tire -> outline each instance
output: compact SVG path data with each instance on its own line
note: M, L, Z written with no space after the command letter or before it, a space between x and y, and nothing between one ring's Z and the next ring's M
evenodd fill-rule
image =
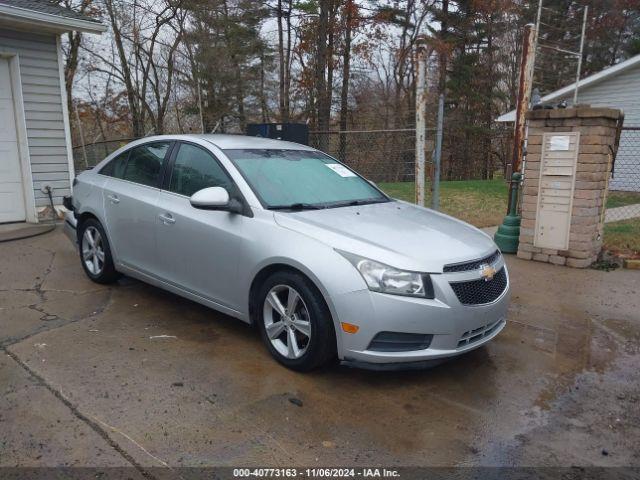
M105 232L99 221L93 218L90 218L83 221L78 228L78 236L79 254L82 267L88 277L93 281L100 284L109 284L117 281L121 275L115 269L109 243ZM90 238L94 240L95 248L91 245Z
M321 294L309 279L299 273L287 271L273 273L261 286L256 295L256 317L262 338L271 355L281 364L293 370L304 372L309 371L324 365L336 358L336 337L330 312ZM298 297L292 312L289 311L289 300L292 290ZM279 298L281 308L285 310L286 316L281 315L272 296L273 292ZM294 342L290 341L292 335L296 338Z

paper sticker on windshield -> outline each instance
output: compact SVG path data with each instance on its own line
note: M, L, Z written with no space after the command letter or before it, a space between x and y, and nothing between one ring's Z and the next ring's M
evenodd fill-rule
M325 164L326 166L335 172L342 177L356 177L356 174L354 173L344 166L340 164L335 163L333 164Z

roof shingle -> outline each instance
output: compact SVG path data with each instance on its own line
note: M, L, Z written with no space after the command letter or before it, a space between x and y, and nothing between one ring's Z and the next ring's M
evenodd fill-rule
M33 11L57 16L67 18L94 22L96 23L100 23L100 21L65 7L59 5L51 1L45 0L0 0L0 4L6 5Z

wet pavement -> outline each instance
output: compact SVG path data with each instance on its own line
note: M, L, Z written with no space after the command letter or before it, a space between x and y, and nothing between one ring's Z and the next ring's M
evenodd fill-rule
M70 244L60 231L0 246L0 466L137 466L262 466L411 465L640 466L640 274L635 271L578 270L508 258L513 287L513 299L506 330L488 345L431 370L412 372L369 372L334 366L309 374L293 373L272 361L254 329L231 318L161 290L127 278L108 288L92 283L85 276Z

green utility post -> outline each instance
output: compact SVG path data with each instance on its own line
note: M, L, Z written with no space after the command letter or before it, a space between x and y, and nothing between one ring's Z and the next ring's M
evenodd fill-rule
M519 241L521 218L517 213L518 189L523 175L519 173L513 173L511 181L512 186L511 191L511 195L509 201L509 210L502 223L499 227L494 237L495 242L503 253L517 253Z

